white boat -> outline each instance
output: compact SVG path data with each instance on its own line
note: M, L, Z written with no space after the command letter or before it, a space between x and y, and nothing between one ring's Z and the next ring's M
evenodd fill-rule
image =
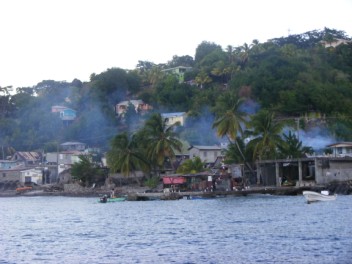
M304 195L307 201L307 203L319 201L331 201L336 200L337 196L336 194L332 195L330 195L328 191L323 191L320 193L312 191L303 191L303 195Z

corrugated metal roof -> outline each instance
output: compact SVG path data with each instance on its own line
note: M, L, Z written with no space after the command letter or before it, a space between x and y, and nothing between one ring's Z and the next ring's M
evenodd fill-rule
M41 155L37 152L16 152L18 156L19 156L25 160L28 161L37 161L41 159Z

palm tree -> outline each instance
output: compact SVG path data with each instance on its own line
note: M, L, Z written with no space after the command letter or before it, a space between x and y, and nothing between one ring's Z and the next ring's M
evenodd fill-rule
M121 134L117 135L113 138L111 145L111 150L107 154L107 161L111 169L115 172L120 171L124 176L128 176L131 174L135 176L135 172L137 169L141 169L147 172L149 164L143 154L141 150L137 145L136 137L133 134L130 138L126 132Z
M242 136L243 132L242 126L246 125L245 114L240 108L245 98L238 98L232 94L226 94L222 96L218 100L216 108L221 109L227 108L224 114L219 116L214 122L212 127L217 129L217 133L219 137L227 136L229 140L232 144L236 145L238 152L241 156L242 160L252 174L254 171L246 160L245 156L243 152L243 147L241 147L238 141L239 136Z
M232 141L236 141L236 137L239 135L242 135L243 132L242 125L246 123L245 117L245 113L241 111L240 107L244 100L243 98L238 98L234 95L230 93L226 93L228 94L221 95L218 100L214 109L218 113L218 117L214 122L212 127L217 129L217 133L219 137L227 136Z
M249 125L253 128L252 134L255 138L249 142L249 146L253 147L254 153L254 158L259 158L259 160L276 158L278 151L278 146L283 144L284 142L280 135L283 129L284 123L276 120L274 113L267 110L262 110L255 115L254 115Z
M213 81L212 80L204 70L203 70L196 76L195 80L198 85L200 85L200 88L203 89L204 85L209 83Z
M167 120L163 120L160 113L155 113L147 120L143 129L141 132L142 133L141 138L143 140L143 144L146 148L147 157L159 168L163 168L165 160L169 159L172 165L172 160L175 156L175 150L181 151L182 143L176 136L174 128L180 124L178 122L172 125L167 125Z
M312 147L304 146L302 145L302 141L299 140L295 134L290 131L289 132L289 133L283 135L284 140L284 144L282 145L278 145L278 149L283 158L299 158L303 157L306 153L312 154L314 152L313 151Z

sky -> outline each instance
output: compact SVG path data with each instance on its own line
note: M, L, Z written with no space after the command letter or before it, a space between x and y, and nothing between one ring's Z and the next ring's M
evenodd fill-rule
M194 57L197 46L203 41L213 42L225 48L229 45L236 47L257 39L262 43L269 39L316 30L321 30L325 27L345 31L348 36L352 36L351 14L352 10L352 0L240 0L201 0L81 0L0 0L0 87L13 86L14 90L18 87L31 87L44 80L66 81L71 82L74 78L88 82L92 73L98 74L110 68L134 69L140 60L156 63L165 63L171 60L174 55L181 56L188 55Z

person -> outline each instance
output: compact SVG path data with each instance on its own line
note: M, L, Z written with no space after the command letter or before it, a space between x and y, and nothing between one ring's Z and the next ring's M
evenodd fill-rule
M111 191L110 198L115 198L115 191L113 188Z
M106 203L107 201L107 195L105 195L101 198L100 197L100 201L103 203Z

